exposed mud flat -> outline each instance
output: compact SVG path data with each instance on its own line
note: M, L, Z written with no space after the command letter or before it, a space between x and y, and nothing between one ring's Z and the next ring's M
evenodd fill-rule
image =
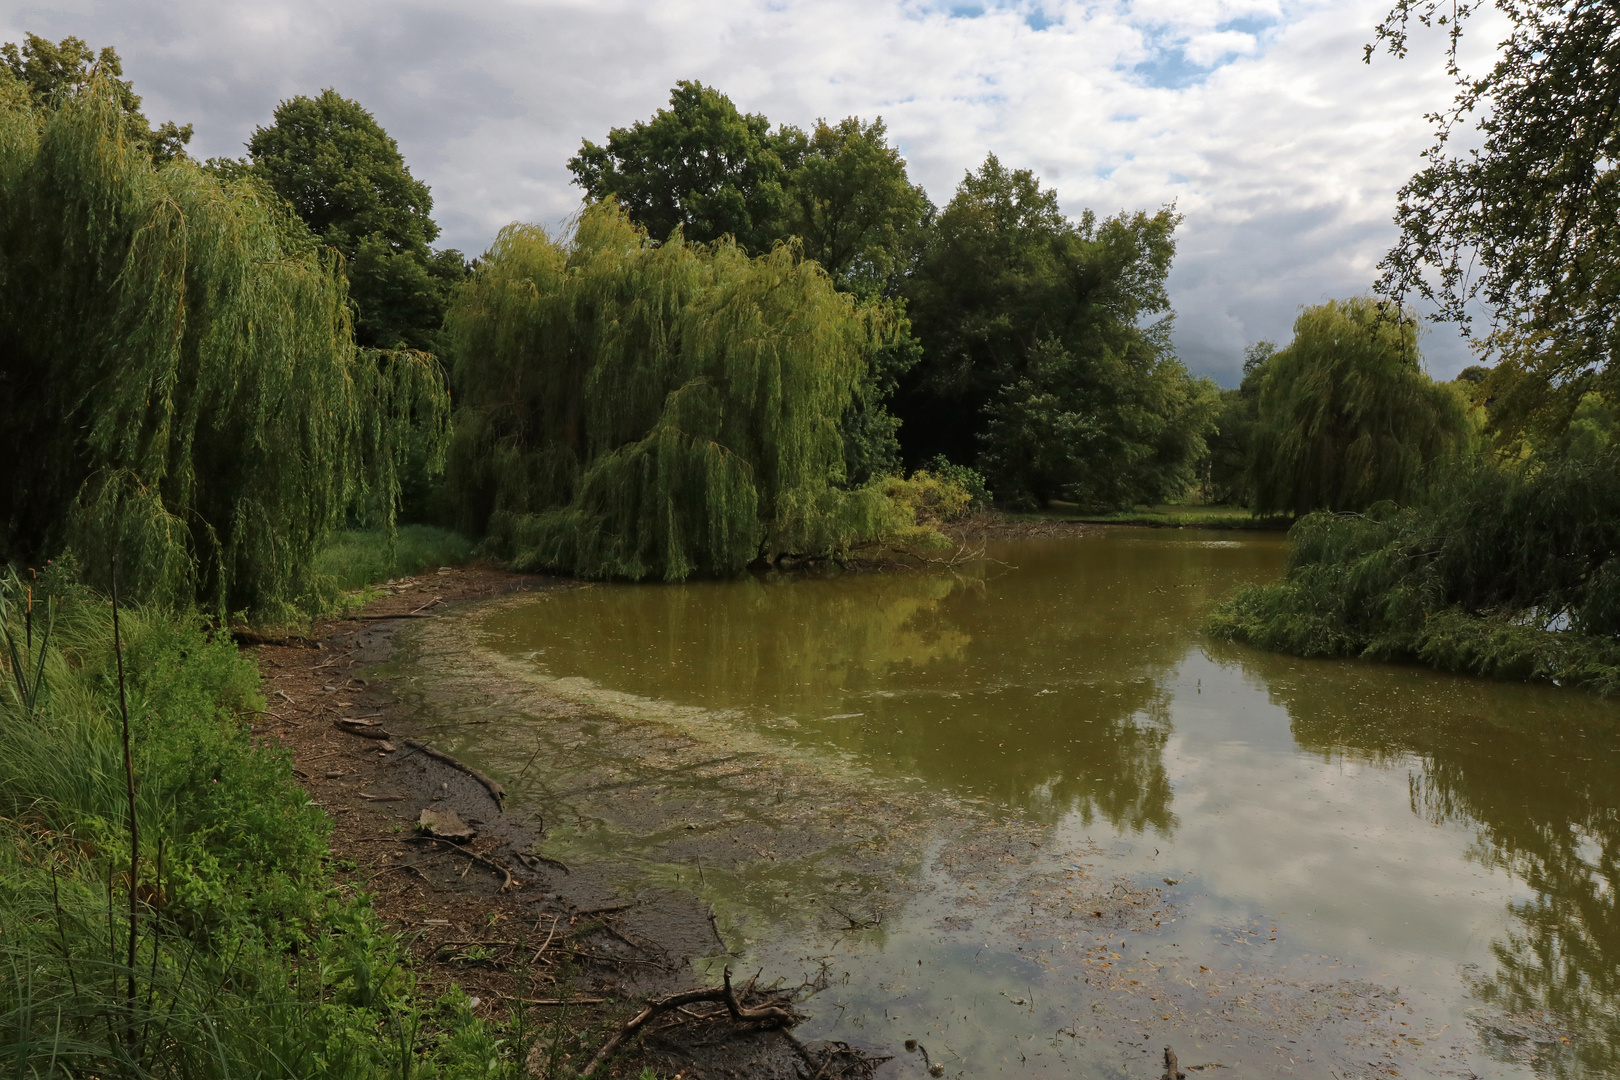
M530 1066L540 1076L570 1076L647 1000L704 985L704 960L727 957L710 911L691 890L645 886L627 898L600 865L574 867L533 854L541 847L546 822L531 809L508 813L500 785L408 733L403 721L417 710L401 706L398 691L415 685L376 677L395 652L397 631L471 598L571 587L571 583L480 568L445 572L401 582L361 618L319 625L308 641L283 640L260 645L260 663L272 707L255 733L277 737L292 751L300 781L333 819L332 857L340 882L368 893L387 926L403 935L421 989L430 998L458 986L483 1014L503 1019L521 1003L536 1042ZM647 1066L664 1076L794 1078L819 1072L826 1078L870 1076L873 1058L838 1044L808 1044L777 1025L733 1021L721 1002L700 1002L651 1024L601 1075L634 1076ZM803 986L747 989L737 980L743 1007L787 1006L818 988ZM423 811L464 821L477 834L467 843L452 843L419 834Z
M838 1040L890 1058L882 1075L923 1075L923 1059L901 1045L919 1039L950 1075L1071 1075L1077 1067L1118 1076L1159 1076L1164 1042L1174 1042L1184 1067L1235 1068L1249 1074L1317 1076L1472 1075L1463 1032L1426 1029L1419 1004L1330 956L1282 958L1264 942L1265 927L1233 926L1234 961L1224 964L1184 960L1173 934L1185 911L1201 903L1197 880L1133 877L1113 845L1070 836L847 755L829 754L786 737L725 715L616 693L582 680L550 679L482 641L477 626L496 606L537 602L514 596L479 604L410 630L393 662L375 669L402 701L397 727L494 775L508 789L508 815L532 827L530 853L567 865L568 875L547 873L535 884L578 908L633 901L615 925L631 938L656 943L689 974L656 981L637 971L619 983L626 994L716 975L722 966L805 991L800 1038ZM763 1076L800 1063L756 1056L717 1067Z

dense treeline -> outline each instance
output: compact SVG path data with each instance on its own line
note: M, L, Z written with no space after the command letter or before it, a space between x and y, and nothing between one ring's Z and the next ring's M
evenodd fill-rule
M9 559L36 563L66 547L77 551L91 580L106 582L114 558L129 593L224 611L282 612L313 601L312 559L331 531L352 517L390 522L398 490L397 463L411 428L442 428L447 407L437 366L412 355L371 356L355 350L343 277L307 232L252 184L219 180L182 155L160 164L142 121L132 122L128 88L91 71L75 85L53 90L50 105L37 105L14 75L0 102L0 393L8 415L0 430L0 548Z
M783 243L821 267L839 290L894 301L896 334L871 361L844 416L847 481L855 483L939 458L982 470L1002 504L1034 507L1059 498L1097 509L1187 495L1214 426L1215 386L1190 376L1173 356L1165 281L1174 251L1174 210L1071 219L1029 170L1008 169L993 155L963 179L949 204L938 210L910 180L881 120L819 121L811 133L740 111L718 90L683 82L653 119L611 130L604 146L587 141L570 165L589 202L614 197L654 241L732 239L746 251L760 255Z

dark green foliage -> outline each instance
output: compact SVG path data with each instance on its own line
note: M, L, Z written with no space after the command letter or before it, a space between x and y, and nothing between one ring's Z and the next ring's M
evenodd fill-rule
M390 525L398 487L396 460L413 425L442 433L447 411L438 369L413 354L361 359L352 345L343 282L251 185L222 182L183 158L158 169L127 129L115 86L97 81L49 112L22 105L0 110L0 396L8 411L0 432L0 555L31 562L68 546L79 552L92 579L104 580L115 552L127 595L275 615L311 598L310 562L323 539L353 513Z
M1440 668L1501 677L1579 683L1610 693L1620 685L1620 457L1612 448L1593 457L1533 459L1509 469L1479 463L1409 508L1381 502L1363 515L1310 514L1293 526L1287 578L1277 585L1249 588L1221 607L1210 624L1215 633L1267 648L1308 655L1414 659Z
M1384 303L1360 297L1307 308L1296 321L1294 341L1265 364L1252 440L1254 508L1258 511L1306 513L1314 509L1361 510L1380 500L1405 500L1415 496L1432 469L1462 448L1469 430L1463 400L1449 388L1431 381L1418 362L1415 321Z
M861 307L786 247L752 260L729 241L705 248L675 238L656 246L611 201L587 208L569 242L560 245L535 226L506 228L452 308L458 409L449 476L463 533L485 534L521 567L559 569L594 577L665 578L735 572L764 553L827 554L881 534L892 524L892 507L873 489L842 490L844 446L839 424L876 350L893 341L894 321L884 307Z
M980 459L990 483L1005 502L1038 503L1061 496L1098 507L1174 497L1189 485L1212 423L1214 386L1191 377L1169 352L1167 319L1145 324L1146 318L1169 311L1164 285L1174 250L1175 214L1170 209L1098 219L1088 212L1077 223L1063 216L1055 195L1026 170L1008 170L992 155L977 172L968 174L935 223L916 272L906 283L910 314L926 355L907 380L900 405L908 457L943 453L956 462Z
M857 383L840 425L844 451L844 481L846 486L859 486L876 479L903 471L899 431L902 423L887 408L901 379L921 358L921 347L903 316L903 301L894 301L891 309L893 316Z
M467 272L460 251L430 249L440 230L431 217L432 199L428 186L412 176L395 142L364 107L328 88L315 98L299 96L279 104L271 127L256 129L248 144L252 171L289 204L319 240L344 255L350 295L357 308L356 340L366 348L435 350L451 289ZM237 163L220 166L227 172L245 170Z
M1220 390L1217 406L1215 431L1208 437L1208 455L1203 464L1202 495L1210 503L1243 506L1253 505L1253 438L1258 416L1260 389L1268 362L1277 349L1270 341L1259 341L1246 349L1242 380L1238 389Z
M99 79L114 98L123 117L127 136L161 165L183 155L194 131L192 124L180 126L170 120L154 130L140 110L141 101L129 81L119 79L123 66L114 48L105 47L97 55L82 39L70 36L56 43L29 33L21 46L11 42L0 46L0 101L9 101L12 105L27 104L44 111L63 105L87 89L92 79Z
M922 243L925 224L933 209L921 187L911 184L904 159L889 142L882 118L867 122L851 116L834 125L818 120L798 163L786 178L787 206L783 233L800 239L805 257L816 260L841 288L866 296L891 293Z
M1196 463L1206 455L1205 433L1212 429L1218 394L1212 381L1192 378L1177 361L1161 359L1169 344L1145 334L1139 341L1128 341L1122 355L1106 348L1077 356L1049 338L1030 351L1023 373L1000 390L988 409L989 421L980 458L984 471L1004 502L1029 508L1060 497L1090 511L1169 501L1181 496L1194 484Z
M668 109L661 109L649 120L610 130L605 147L586 141L567 165L591 203L614 197L630 218L658 242L668 238L679 227L688 242L711 242L730 236L749 253L765 253L782 235L782 220L787 205L783 182L803 151L805 138L796 128L772 132L766 116L740 113L726 95L694 81L682 81L672 90Z
M1486 5L1479 0L1399 0L1377 33L1395 55L1405 55L1410 20L1445 27L1450 38L1449 66L1458 88L1452 107L1436 116L1437 141L1426 154L1427 164L1401 189L1397 217L1402 237L1386 258L1379 289L1394 295L1414 291L1437 303L1437 317L1467 324L1476 299L1493 313L1493 333L1485 343L1507 359L1493 421L1508 436L1526 427L1559 425L1596 378L1608 387L1620 337L1620 68L1616 63L1620 8L1607 0L1495 0L1507 31L1488 73L1461 72L1456 52L1465 19ZM1482 145L1452 146L1472 116Z

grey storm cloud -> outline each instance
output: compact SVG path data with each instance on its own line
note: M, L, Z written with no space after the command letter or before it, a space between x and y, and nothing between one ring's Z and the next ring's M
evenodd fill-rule
M653 113L676 80L696 78L729 93L741 108L798 125L853 114L884 117L918 181L942 204L964 173L993 151L1008 165L1035 169L1073 214L1175 205L1184 216L1171 284L1177 350L1192 369L1234 383L1245 345L1261 338L1285 343L1300 306L1369 290L1393 234L1395 195L1430 139L1424 115L1451 96L1434 41L1420 41L1411 58L1362 64L1362 49L1385 8L1364 0L1119 0L1115 2L934 3L899 0L587 2L583 0L253 0L53 0L48 4L0 0L0 40L19 41L25 32L116 46L151 118L195 123L194 153L234 156L281 99L330 87L365 104L400 144L414 173L432 185L443 242L477 254L514 219L561 226L580 204L564 164L582 141ZM1430 369L1444 378L1468 363L1468 350L1454 330L1438 326L1423 338ZM1474 29L1470 49L1494 40L1488 20Z

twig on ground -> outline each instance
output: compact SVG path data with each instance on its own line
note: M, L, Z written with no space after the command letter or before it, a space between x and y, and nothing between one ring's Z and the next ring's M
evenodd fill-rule
M785 1027L793 1025L799 1018L789 1009L771 1005L750 1008L742 1005L732 987L729 968L724 970L723 987L689 991L674 994L649 1004L623 1025L597 1052L581 1073L581 1078L590 1078L611 1060L641 1028L657 1016L686 1005L704 1001L719 1001L725 1004L733 1020L774 1023ZM754 982L751 978L743 993L744 998L751 989Z
M436 853L446 850L453 851L501 873L504 879L500 892L522 888L522 882L516 878L508 868L486 857L455 844L436 840L430 837L411 838L434 841ZM442 843L444 847L438 847Z

